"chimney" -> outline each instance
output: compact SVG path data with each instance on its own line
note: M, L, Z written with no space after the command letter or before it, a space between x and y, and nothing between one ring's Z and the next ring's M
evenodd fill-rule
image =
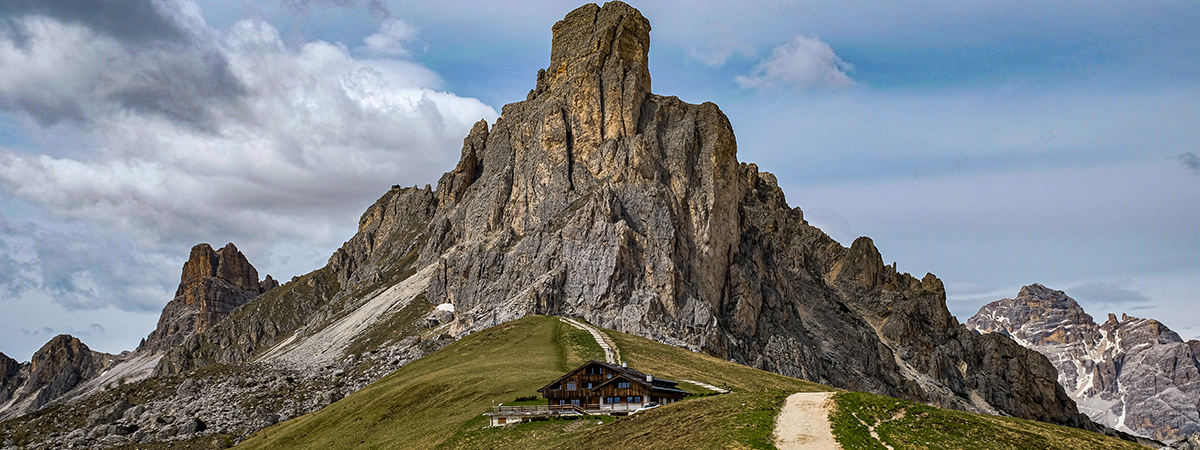
M627 363L624 361L622 361L621 364L622 367L625 368L627 367Z
M653 376L651 375L646 375L646 381L648 382L652 382L653 380Z

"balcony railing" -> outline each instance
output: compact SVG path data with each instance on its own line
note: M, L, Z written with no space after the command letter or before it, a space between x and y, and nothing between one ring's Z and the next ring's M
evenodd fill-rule
M644 409L647 405L639 403L613 403L615 404L565 405L535 405L493 406L490 415L528 415L535 416L573 414L600 414L614 412L630 412Z

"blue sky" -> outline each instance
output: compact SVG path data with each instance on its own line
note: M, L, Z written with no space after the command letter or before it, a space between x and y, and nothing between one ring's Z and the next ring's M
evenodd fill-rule
M19 1L0 6L0 189L0 351L23 361L54 334L70 332L102 352L129 350L154 327L161 307L171 298L190 247L199 242L237 244L261 273L285 280L317 268L353 233L359 214L392 184L432 184L455 165L465 132L480 117L492 121L505 103L522 100L549 59L550 27L578 4L565 2L468 3L322 0L147 0L79 5L65 0ZM804 209L806 218L846 245L860 234L872 237L886 260L919 277L930 271L946 282L949 308L963 321L987 302L1016 295L1021 286L1037 282L1067 292L1098 318L1112 312L1159 319L1186 338L1200 338L1200 101L1200 5L1195 2L912 2L633 2L652 23L651 71L655 93L721 105L736 130L740 159L777 175L791 205Z

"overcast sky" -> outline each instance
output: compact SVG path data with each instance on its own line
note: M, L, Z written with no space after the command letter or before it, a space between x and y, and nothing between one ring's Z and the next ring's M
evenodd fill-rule
M114 353L135 347L154 327L193 244L234 242L261 273L283 280L317 269L354 231L360 214L393 184L425 186L455 166L466 131L480 118L493 122L503 104L522 100L548 62L552 24L580 4L572 2L477 2L354 0L98 0L15 0L0 4L0 352L23 361L55 334L72 333L94 349ZM838 1L634 3L652 23L651 70L654 92L696 103L713 100L729 116L738 138L739 158L777 175L791 205L845 246L859 235L871 236L887 261L918 277L932 271L946 283L949 309L963 322L987 302L1016 295L1021 286L1037 282L1067 292L1099 320L1111 312L1159 319L1187 339L1200 338L1200 25L1200 3L1188 0L1155 2L973 1Z

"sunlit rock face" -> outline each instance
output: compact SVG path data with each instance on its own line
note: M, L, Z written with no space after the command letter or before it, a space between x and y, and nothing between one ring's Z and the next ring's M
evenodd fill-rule
M239 308L217 324L170 347L154 370L156 375L181 375L206 365L271 364L290 359L291 350L314 346L333 348L359 338L349 331L366 307L404 295L422 299L420 322L429 328L396 342L376 340L384 354L406 361L431 352L455 338L534 313L580 317L597 324L768 370L853 390L869 391L948 407L1095 428L1056 382L1056 371L1045 357L999 334L973 334L947 311L943 283L930 273L918 279L885 263L870 238L858 238L848 249L805 221L802 210L789 207L773 175L738 159L733 127L714 103L694 104L652 93L648 62L651 24L636 9L619 2L579 7L554 25L549 66L538 73L526 100L505 106L494 125L480 120L464 139L460 161L432 187L393 187L361 216L358 232L331 256L327 265ZM250 295L253 287L232 279L256 279L243 269L229 271L242 277L220 278L222 262L200 255L194 271L186 267L178 304L187 306L186 279L217 280ZM353 354L332 367L352 367ZM308 369L315 374L332 366L322 363ZM380 316L398 313L382 306Z
M1178 335L1156 320L1109 314L1104 324L1097 324L1075 301L1062 292L1034 284L1023 288L1016 298L999 300L985 306L967 322L968 326L982 333L995 332L1009 336L1021 344L1045 355L1057 369L1059 382L1076 401L1080 410L1099 423L1136 434L1160 440L1175 440L1200 431L1200 362L1197 358L1200 342L1194 340L1185 342Z
M269 275L266 280L260 281L256 270L232 242L215 252L208 244L202 243L193 247L189 258L182 269L181 280L174 299L165 306L156 328L139 348L140 352L159 353L179 345L191 335L207 331L238 307L248 302L267 290L279 285Z
M412 213L396 210L397 218L433 215L422 235L418 267L435 266L426 297L432 302L455 304L455 331L462 334L533 313L578 316L598 324L780 373L851 389L877 392L959 409L998 413L1078 426L1090 425L1055 381L1054 368L1040 355L1002 337L974 335L946 310L943 283L931 274L918 279L885 264L870 239L860 238L848 249L805 221L801 209L789 207L773 175L737 159L736 140L728 118L712 102L696 105L652 93L648 63L651 24L637 10L621 2L581 6L554 25L549 68L540 71L526 101L506 105L496 124L478 123L464 141L459 164L439 180L432 205L419 204ZM336 262L368 260L345 253Z

